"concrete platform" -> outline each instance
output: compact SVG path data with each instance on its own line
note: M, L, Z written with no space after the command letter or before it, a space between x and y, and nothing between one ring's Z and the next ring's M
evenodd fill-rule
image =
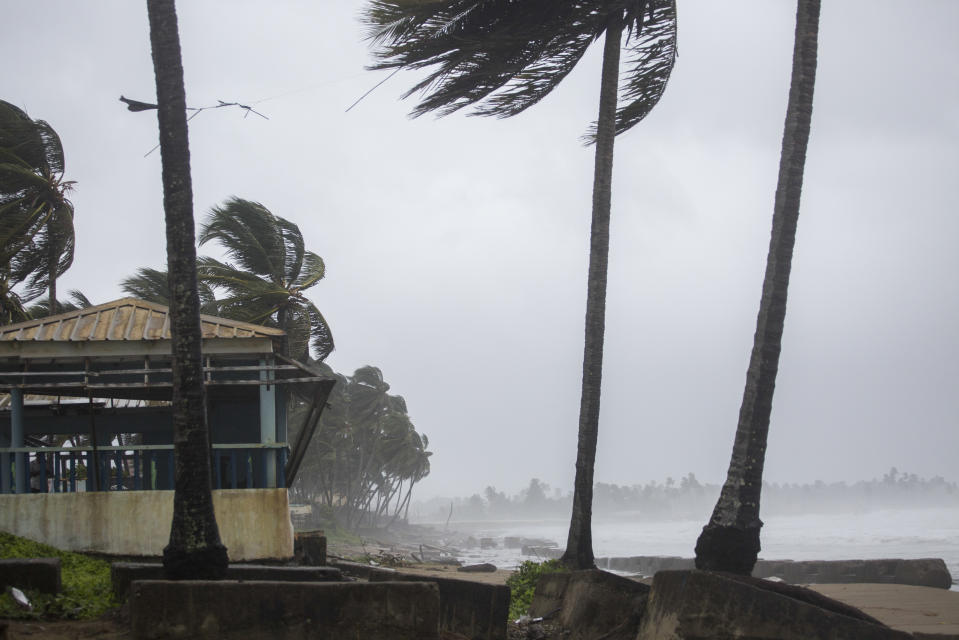
M435 584L439 590L440 606L439 622L441 630L461 635L472 640L507 640L507 622L511 592L507 586L470 580L469 576L489 574L459 574L455 577L427 575L354 563L337 562L336 566L347 572L367 579L372 583L387 581L398 581Z
M227 580L297 582L343 582L343 576L339 570L331 567L319 567L248 565L233 564L228 567L226 575ZM165 576L162 565L158 563L136 563L116 562L111 565L111 579L115 596L121 602L126 599L131 585L135 580L164 580Z
M439 640L439 591L436 585L428 582L332 583L256 581L227 581L135 581L130 590L130 612L132 635L135 640L188 639L256 640L274 638L292 640Z

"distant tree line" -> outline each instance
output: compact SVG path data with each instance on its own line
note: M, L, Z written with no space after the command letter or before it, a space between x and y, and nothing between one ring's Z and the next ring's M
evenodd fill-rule
M291 500L320 507L320 519L333 520L347 528L387 526L397 519L407 517L414 485L428 475L430 467L429 439L417 432L409 417L405 400L401 396L389 394L390 387L377 367L367 366L358 369L350 377L335 373L325 365L321 365L337 380L291 492ZM290 426L297 429L307 408L301 401L291 415Z
M901 473L894 467L881 478L865 481L828 483L818 480L812 483L764 483L763 490L767 498L766 515L814 514L861 512L877 510L940 507L959 507L959 484L937 476L926 479L914 473ZM653 481L644 485L623 485L596 483L594 487L594 515L601 517L648 519L697 519L710 512L720 492L720 485L699 482L692 472L677 481L669 476L662 482ZM540 518L567 518L572 507L571 493L552 488L535 477L522 491L511 496L491 486L469 497L439 498L417 505L419 519L446 521L452 504L453 521L493 519L500 520L522 520Z

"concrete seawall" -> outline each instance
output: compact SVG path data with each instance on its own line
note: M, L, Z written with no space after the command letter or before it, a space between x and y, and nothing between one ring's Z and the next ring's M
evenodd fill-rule
M752 575L761 578L777 577L790 584L824 584L869 583L899 584L950 589L952 585L952 577L942 559L927 558L923 559L891 559L822 561L758 560ZM690 558L655 556L638 556L622 558L596 558L598 568L650 576L664 570L689 570L694 568L694 560Z
M160 556L168 541L172 517L173 491L119 491L42 494L0 495L0 530L48 544L64 550L127 556ZM291 558L293 554L293 532L285 489L214 490L214 507L221 536L232 561Z

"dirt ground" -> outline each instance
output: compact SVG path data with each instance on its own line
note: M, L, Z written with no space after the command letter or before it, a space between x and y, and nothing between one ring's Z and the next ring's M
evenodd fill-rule
M0 640L78 640L93 639L114 640L127 639L131 637L129 620L123 609L117 609L96 620L76 621L34 621L0 620Z

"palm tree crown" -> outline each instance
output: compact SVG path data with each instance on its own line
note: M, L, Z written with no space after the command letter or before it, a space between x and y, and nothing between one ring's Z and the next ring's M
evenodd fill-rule
M365 13L377 62L372 69L408 68L413 69L435 67L426 77L404 94L404 98L419 92L427 94L411 113L416 116L435 111L442 116L475 104L474 115L508 117L520 113L543 99L568 75L589 48L613 24L627 32L628 63L620 87L616 117L616 133L624 132L645 118L662 96L677 57L675 0L608 0L600 2L545 0L441 0L437 2L407 4L388 0L373 0Z
M64 152L59 136L47 122L33 119L14 105L0 100L0 252L4 297L3 318L8 321L24 318L22 303L34 299L46 291L50 294L49 308L56 312L56 279L73 264L75 240L72 203L66 196L75 183L64 179ZM25 288L19 298L12 293L12 287L25 282Z
M322 360L332 352L334 346L331 332L325 319L314 303L303 293L325 276L325 264L320 256L305 249L303 237L297 225L272 213L260 203L234 197L211 210L198 235L199 246L215 240L224 250L229 262L222 262L210 257L198 258L198 271L200 279L212 288L223 291L227 294L216 301L220 315L255 323L277 326L287 332L286 356L305 360L311 345L318 360Z

